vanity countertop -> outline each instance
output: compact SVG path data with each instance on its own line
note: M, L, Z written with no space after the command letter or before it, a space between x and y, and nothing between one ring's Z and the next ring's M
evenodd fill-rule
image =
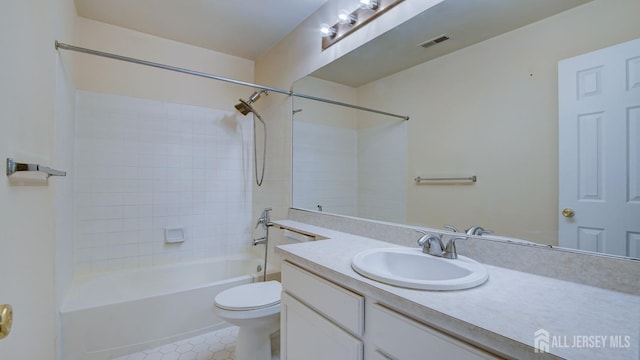
M487 282L472 289L456 291L421 291L387 285L364 277L352 270L351 259L355 254L368 249L399 246L393 244L287 220L275 222L281 226L317 235L326 240L278 246L276 251L283 259L299 265L333 281L437 328L502 355L519 359L561 358L576 359L640 359L640 297L579 284L488 265L489 278ZM533 352L535 333L541 329L547 332L549 340L549 353L543 354Z

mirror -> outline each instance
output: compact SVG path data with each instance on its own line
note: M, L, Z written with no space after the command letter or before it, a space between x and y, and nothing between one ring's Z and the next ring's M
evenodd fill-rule
M522 239L557 246L559 223L563 221L558 204L558 61L640 37L640 26L634 16L640 9L636 1L628 0L562 1L517 1L499 0L479 3L471 0L447 0L295 83L295 91L409 116L407 121L295 98L293 108L293 194L292 207L386 221L439 228L448 223L464 230L476 224L494 231L496 235ZM477 176L477 182L415 183L415 177L432 178L466 177ZM450 39L425 48L419 45L444 34ZM637 246L631 256L640 257ZM609 26L614 18L617 27Z
M306 99L295 98L293 129L293 206L300 208L366 218L405 223L407 185L403 174L407 174L407 121ZM326 98L340 97L341 101L356 103L356 89L311 77L295 82L296 91Z

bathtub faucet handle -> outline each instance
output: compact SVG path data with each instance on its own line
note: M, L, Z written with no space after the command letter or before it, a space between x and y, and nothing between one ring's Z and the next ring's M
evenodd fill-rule
M272 211L272 208L268 208L264 209L259 218L257 221L255 228L258 228L261 224L266 231L267 227L272 225L271 221L270 220L270 211Z

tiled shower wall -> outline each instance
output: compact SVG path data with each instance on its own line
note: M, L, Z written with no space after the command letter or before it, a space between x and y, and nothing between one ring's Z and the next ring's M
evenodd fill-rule
M246 252L249 248L252 180L251 165L251 121L233 112L120 96L77 91L77 109L74 206L75 210L74 255L75 274L173 263ZM165 243L165 228L184 228L185 242L177 244Z
M293 191L293 205L300 208L317 210L320 205L323 211L348 215L357 216L358 193L357 188L357 143L358 139L356 129L331 126L309 122L293 121L293 128L293 181L295 185Z
M405 210L407 182L406 176L407 172L406 121L386 121L358 129L341 127L302 121L293 121L293 201L294 207L315 210L321 205L323 212L405 223Z
M406 223L406 203L408 166L407 141L407 121L391 120L382 122L374 126L370 126L358 129L358 209L357 216L369 219L380 220L401 223Z

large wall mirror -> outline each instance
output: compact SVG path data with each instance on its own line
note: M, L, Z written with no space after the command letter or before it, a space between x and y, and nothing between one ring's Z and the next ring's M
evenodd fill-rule
M640 4L635 0L500 0L485 2L466 0L446 0L432 8L295 83L294 91L409 116L409 121L299 98L293 102L293 207L330 213L437 228L449 224L463 230L477 224L500 235L551 245L564 245L558 234L564 223L570 224L581 216L577 211L574 218L563 216L559 196L558 63L562 60L640 38L640 24L634 14L640 13ZM577 248L640 258L640 218L635 218L635 230L625 231L624 252L601 249L598 244L607 235L595 228L589 234L595 242ZM627 140L629 151L638 153L627 163L640 179L640 148L634 140ZM477 176L477 182L437 182L415 183L414 178L444 178ZM442 42L419 46L444 34L450 39ZM640 133L637 125L631 130Z

